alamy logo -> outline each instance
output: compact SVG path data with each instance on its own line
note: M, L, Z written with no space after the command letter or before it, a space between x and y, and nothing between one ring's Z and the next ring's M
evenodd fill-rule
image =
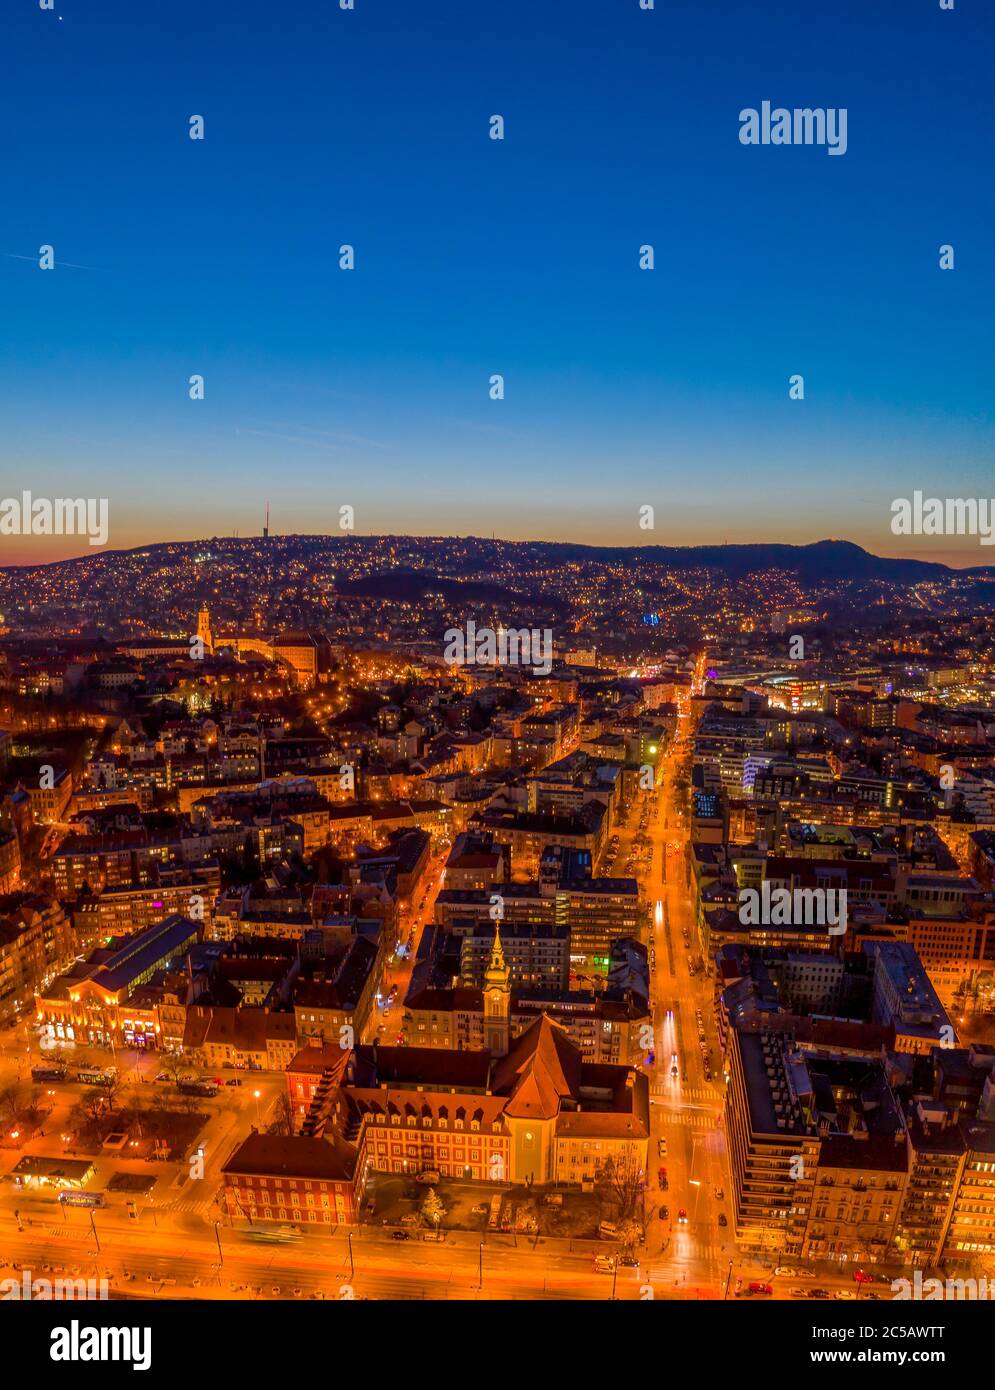
M896 1301L935 1301L939 1300L962 1301L990 1301L995 1299L995 1282L984 1278L976 1279L972 1277L939 1279L934 1277L924 1278L922 1271L917 1269L912 1278L897 1278L890 1285Z
M552 633L550 629L504 628L479 627L470 619L464 629L449 628L444 635L445 644L444 659L448 665L517 665L530 667L540 674L548 675L552 668Z
M108 499L82 498L33 498L29 491L24 491L20 498L0 498L0 535L87 535L91 546L104 546L108 538Z
M825 145L830 155L845 155L847 148L847 108L772 108L770 101L764 100L760 109L745 108L739 112L740 127L739 136L740 143L746 145Z
M88 1301L105 1300L109 1298L108 1279L36 1278L31 1270L23 1269L19 1279L11 1277L0 1279L0 1301Z
M826 926L829 935L843 935L846 930L846 908L847 890L774 888L765 879L760 890L745 887L739 894L739 920L743 925Z
M151 1364L151 1327L87 1327L74 1320L66 1327L55 1327L51 1333L50 1358L54 1361L132 1361L134 1370L148 1370Z
M897 535L977 535L981 545L995 545L995 499L983 498L924 498L923 493L916 489L911 499L905 498L895 499L892 503L891 531Z

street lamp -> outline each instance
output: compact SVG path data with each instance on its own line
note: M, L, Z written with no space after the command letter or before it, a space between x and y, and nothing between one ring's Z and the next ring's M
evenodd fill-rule
M259 1102L261 1093L257 1088L253 1093L255 1101L256 1121L257 1129L259 1126L260 1121L259 1112Z

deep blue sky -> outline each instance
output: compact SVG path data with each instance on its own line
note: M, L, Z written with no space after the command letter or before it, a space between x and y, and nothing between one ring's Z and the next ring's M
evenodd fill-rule
M360 0L346 13L332 0L66 0L51 14L31 0L6 0L2 17L3 194L0 215L0 493L109 496L112 546L259 529L268 496L276 531L334 529L340 503L353 504L360 532L481 533L622 543L850 537L877 551L983 563L991 553L969 541L957 557L946 540L900 541L889 533L890 501L918 487L941 496L993 495L993 172L995 168L995 18L990 0L958 0L952 13L930 0L659 0L651 13L629 0ZM738 111L762 103L848 108L848 152L740 145ZM11 562L81 552L77 541L2 540ZM656 505L656 532L636 529L642 503ZM655 272L637 270L640 243L656 246ZM957 270L937 269L937 247L954 243ZM338 270L340 243L356 246L357 270ZM36 268L40 244L55 245L56 271ZM806 401L788 400L788 377L805 374ZM186 381L204 373L206 401L190 402ZM505 374L506 400L488 400L488 377ZM206 141L187 139L190 115L205 116ZM505 115L506 140L488 139L490 114Z

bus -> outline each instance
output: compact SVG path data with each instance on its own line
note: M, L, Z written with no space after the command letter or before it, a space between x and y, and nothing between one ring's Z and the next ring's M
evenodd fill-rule
M97 1069L77 1069L76 1080L83 1084L98 1086L112 1086L116 1080L116 1073Z
M95 1208L105 1207L106 1199L104 1192L63 1191L59 1195L58 1201L65 1206L77 1206Z
M37 1066L32 1068L31 1073L32 1080L38 1082L60 1082L65 1080L67 1075L67 1068L60 1066Z
M284 1243L297 1241L301 1240L301 1231L291 1226L285 1225L275 1228L253 1227L245 1233L246 1238L257 1243Z

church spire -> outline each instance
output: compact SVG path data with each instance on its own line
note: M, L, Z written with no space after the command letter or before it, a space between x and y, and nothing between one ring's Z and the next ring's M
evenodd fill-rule
M503 949L500 937L500 923L495 921L495 936L489 965L486 974L486 978L489 984L493 979L496 983L504 980L505 984L510 973L506 965Z
M489 967L485 970L483 991L485 1047L495 1056L504 1056L508 1051L510 1031L510 969L505 960L500 935L499 923L495 922L495 935Z

